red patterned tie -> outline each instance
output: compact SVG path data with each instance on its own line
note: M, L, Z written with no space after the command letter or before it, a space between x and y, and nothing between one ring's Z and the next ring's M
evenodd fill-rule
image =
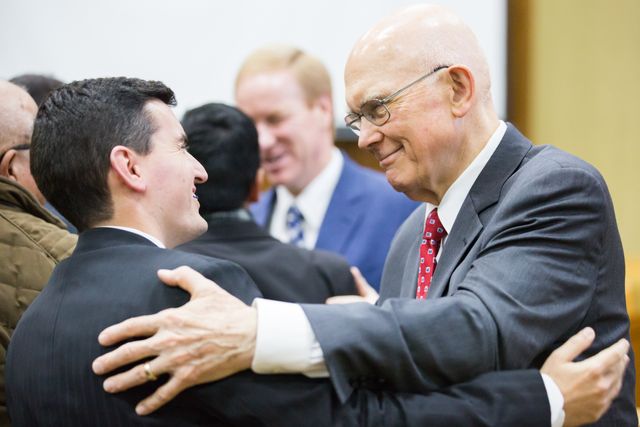
M421 300L426 298L431 282L436 265L436 257L442 240L447 234L438 216L436 208L431 211L426 220L424 230L423 238L420 247L420 258L416 298Z

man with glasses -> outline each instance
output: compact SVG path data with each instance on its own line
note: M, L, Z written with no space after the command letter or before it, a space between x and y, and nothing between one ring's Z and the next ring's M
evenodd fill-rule
M256 300L245 322L203 321L194 304L172 313L133 319L102 332L100 339L104 346L127 338L161 332L143 341L128 344L95 362L99 373L150 355L159 356L149 362L155 371L181 373L184 366L202 368L200 379L213 380L250 367L256 372L304 372L315 375L328 374L340 398L345 400L355 389L377 387L387 390L420 390L467 379L487 371L537 367L558 344L584 326L592 326L598 334L587 356L630 335L624 292L624 257L611 200L604 180L592 166L551 146L534 146L512 126L499 120L491 101L489 67L472 31L455 15L442 7L423 5L406 8L380 22L357 42L348 59L345 74L347 104L351 110L346 122L359 132L359 146L375 155L393 188L424 204L400 228L387 257L378 305L352 304L344 306L292 305ZM621 393L597 425L638 425L634 397L635 373L631 362L625 372ZM169 347L167 338L185 331L176 325L176 316L188 325L197 318L202 339L179 348ZM151 410L194 381L185 381L175 374L170 383L144 402ZM187 348L200 348L203 344L227 346L225 350L177 361ZM252 363L216 362L237 352L251 356ZM569 400L559 404L575 424L576 406ZM562 425L562 418L551 398L551 424ZM111 382L115 390L136 384L121 376ZM229 327L245 331L231 341L223 339ZM204 281L176 278L172 279L190 287ZM215 288L216 299L225 295Z
M66 231L64 224L44 208L45 199L35 183L30 171L30 143L33 124L37 110L36 104L26 91L9 82L0 81L0 426L8 425L4 387L4 367L6 350L19 318L43 287L57 263L69 256L76 243L76 237Z
M396 230L418 205L392 189L381 174L360 166L334 146L334 120L330 78L325 66L317 59L295 47L275 45L261 48L249 55L237 74L235 95L238 108L253 119L258 130L261 155L261 164L267 179L274 187L263 194L252 210L257 222L269 230L272 235L282 241L310 249L328 250L344 256L350 264L359 268L362 274L373 287L378 289L385 257Z

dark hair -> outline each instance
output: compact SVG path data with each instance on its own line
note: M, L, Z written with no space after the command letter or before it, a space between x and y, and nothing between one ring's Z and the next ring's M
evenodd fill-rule
M254 123L249 117L235 108L222 104L210 103L186 112L182 122L189 144L189 151L204 167L208 175L208 181L198 185L198 195L202 214L239 209L246 202L260 164L258 136Z
M110 167L110 154L114 146L124 145L141 154L147 154L150 150L150 138L155 130L152 120L143 110L146 102L157 99L169 105L175 105L174 92L161 82L119 77L76 81L54 90L40 108L35 121L31 147L31 171L39 188L48 201L81 231L112 217L113 209L107 178Z
M42 104L50 93L55 89L63 85L63 82L53 77L37 74L23 74L10 79L10 82L22 87L28 92L35 101L38 106L42 105Z

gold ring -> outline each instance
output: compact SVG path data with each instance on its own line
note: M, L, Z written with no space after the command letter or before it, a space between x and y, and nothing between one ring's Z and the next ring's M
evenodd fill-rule
M144 370L147 380L152 381L153 381L157 380L157 376L155 375L151 369L150 363L148 362L146 362L143 367L144 367Z

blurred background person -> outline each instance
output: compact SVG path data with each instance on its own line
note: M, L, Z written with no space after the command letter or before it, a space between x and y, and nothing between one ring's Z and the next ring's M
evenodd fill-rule
M39 107L47 98L51 91L59 87L65 83L54 77L40 74L21 74L10 79L9 81L23 88L29 93ZM45 208L63 221L70 232L77 233L76 227L72 224L47 201L45 201Z
M30 172L30 140L37 107L33 99L20 87L5 81L0 81L0 427L9 425L6 409L6 398L4 390L4 372L6 351L13 331L22 314L44 286L56 264L71 254L76 242L76 236L67 231L63 223L44 208L45 199L38 188Z
M189 144L188 150L204 167L209 177L208 181L197 185L201 214L208 224L207 232L194 240L183 245L177 249L234 261L246 269L266 299L296 302L323 303L328 297L356 293L354 281L346 261L337 255L329 252L309 250L278 241L256 223L248 209L249 204L258 200L260 181L259 175L260 159L257 131L251 119L235 108L222 104L210 103L189 111L185 115L182 122Z
M267 228L275 238L303 247L328 250L343 255L351 265L357 266L371 285L377 289L381 278L384 261L392 239L397 229L418 204L393 190L382 174L359 165L334 146L334 118L330 76L324 65L316 58L293 46L273 45L256 50L245 59L236 77L235 95L238 108L254 120L258 131L262 163L267 179L274 187L266 192L252 208L257 222Z

